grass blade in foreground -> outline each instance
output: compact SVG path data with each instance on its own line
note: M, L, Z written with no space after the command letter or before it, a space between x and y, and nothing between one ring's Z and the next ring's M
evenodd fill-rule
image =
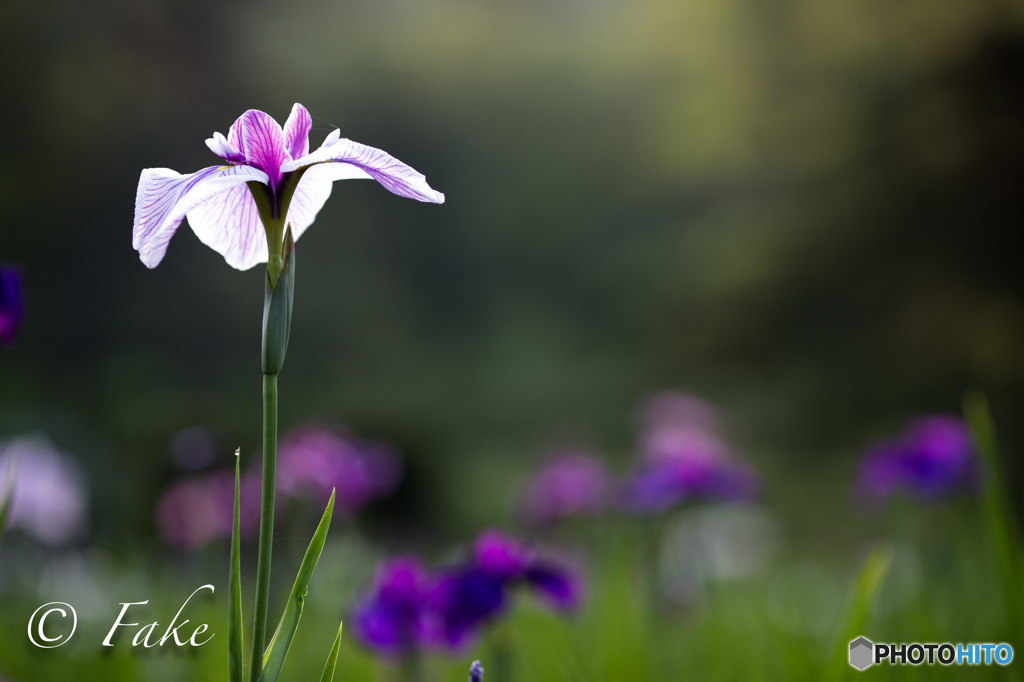
M1000 585L1010 621L1011 631L1015 644L1024 641L1024 563L1019 542L1020 536L1002 483L1004 479L995 427L986 397L978 391L966 394L964 408L965 416L983 463L981 495L983 524L997 564Z
M330 500L302 561L282 617L263 658L263 671L259 682L275 682L279 675L298 626L309 584L323 548L329 528L334 506L335 494L333 490Z
M3 486L0 490L0 545L2 543L13 498L13 487L16 474L16 463L12 461L9 465Z
M234 500L231 543L229 577L228 660L229 682L243 682L243 635L241 595L240 556L240 448L236 453Z
M339 625L338 632L328 658L322 675L321 682L333 682L342 637L343 623Z
M871 613L877 600L893 557L892 549L885 546L876 546L867 557L857 574L846 610L840 623L839 640L835 646L835 650L829 658L823 679L841 680L852 669L848 663L848 647L850 641L864 634Z

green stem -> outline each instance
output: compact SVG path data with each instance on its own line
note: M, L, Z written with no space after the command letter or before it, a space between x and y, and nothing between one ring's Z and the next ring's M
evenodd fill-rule
M276 479L277 419L277 373L264 373L263 378L263 460L260 526L257 571L256 596L254 612L250 676L251 682L257 682L262 672L263 656L265 648L267 615L269 599Z

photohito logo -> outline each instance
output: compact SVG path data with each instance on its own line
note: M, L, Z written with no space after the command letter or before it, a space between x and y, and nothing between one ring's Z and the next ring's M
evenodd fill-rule
M976 665L1008 665L1012 662L1014 654L1012 646L1006 643L875 643L862 636L849 642L849 665L862 671L874 664L887 663L891 665Z

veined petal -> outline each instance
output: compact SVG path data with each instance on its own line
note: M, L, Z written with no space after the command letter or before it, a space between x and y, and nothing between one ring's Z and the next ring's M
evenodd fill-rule
M268 259L268 249L265 231L254 200L248 187L242 183L212 197L188 211L187 218L192 230L201 241L222 255L228 264L239 270L246 270Z
M225 137L220 132L214 132L213 137L206 140L207 146L218 156L232 163L244 163L244 156L239 149L231 145Z
M241 132L243 124L244 115L238 118L230 127L227 139L228 144L235 149L239 150L243 150L242 134Z
M209 167L189 175L182 175L170 169L160 168L144 169L141 175L136 198L133 232L133 247L139 252L141 261L149 268L155 267L164 257L169 242L186 214L195 207L214 196L250 181L268 182L267 174L250 166Z
M388 190L400 196L425 202L444 203L444 195L428 186L424 175L381 150L354 142L347 139L340 139L332 144L325 144L315 151L303 157L283 164L280 170L287 172L318 164L330 164L334 166L348 166L351 170L336 169L339 174L335 179L343 179L369 177L377 181ZM354 170L363 171L358 175Z
M333 182L337 178L330 172L335 164L324 164L309 168L300 180L288 207L287 223L291 226L293 237L296 241L314 221L317 215L331 194Z
M285 149L293 160L299 158L309 153L309 144L308 137L312 127L312 121L309 112L303 105L295 103L284 126Z
M282 164L288 160L285 148L285 137L280 125L269 115L259 110L249 110L242 115L236 125L240 125L241 149L246 157L246 164L262 170L268 175L271 188L275 190L282 177Z

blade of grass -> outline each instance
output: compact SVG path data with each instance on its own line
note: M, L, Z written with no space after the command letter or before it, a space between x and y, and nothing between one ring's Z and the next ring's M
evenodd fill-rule
M243 635L241 593L240 556L240 448L235 453L236 458L234 500L229 575L228 659L229 682L243 682Z
M848 664L849 644L855 638L864 634L871 614L875 606L893 557L892 550L886 546L876 546L864 561L855 579L847 607L840 622L839 637L832 654L828 659L822 679L842 680L853 668Z
M0 544L2 544L12 503L14 491L13 487L16 474L16 463L12 460L8 466L3 487L0 491Z
M275 682L280 673L298 626L309 584L323 548L329 528L334 506L335 494L332 490L330 500L302 561L294 584L288 599L285 610L263 658L263 671L259 682Z
M1024 641L1024 558L1021 553L1020 536L1003 484L1004 479L997 436L987 400L981 392L971 391L964 398L964 413L983 464L981 492L982 522L995 559L1000 585L1007 608L1011 631L1015 642Z
M343 622L339 626L338 632L329 655L322 675L321 682L333 682L334 675L338 658L342 636Z

